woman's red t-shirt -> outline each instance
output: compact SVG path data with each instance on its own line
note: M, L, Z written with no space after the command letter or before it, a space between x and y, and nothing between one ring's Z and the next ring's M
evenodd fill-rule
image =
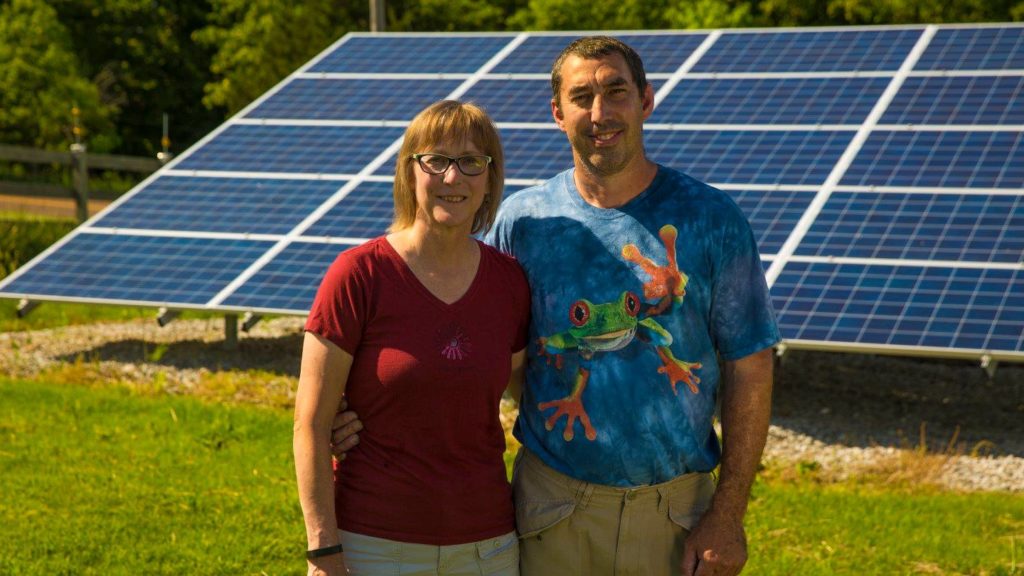
M306 330L321 335L354 356L346 387L347 400L364 425L359 443L335 469L335 501L339 527L350 532L401 541L435 545L452 545L491 538L514 530L514 512L503 460L505 440L499 421L499 402L510 375L510 354L526 347L529 316L529 288L517 261L480 242L481 257L477 274L466 294L453 304L445 304L426 289L383 236L340 254L324 276L306 324Z

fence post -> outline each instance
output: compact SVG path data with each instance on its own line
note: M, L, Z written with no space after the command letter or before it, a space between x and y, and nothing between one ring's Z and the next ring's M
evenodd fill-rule
M76 215L79 223L85 222L89 218L88 207L88 172L86 156L86 145L80 143L76 143L71 145L73 187L76 205Z

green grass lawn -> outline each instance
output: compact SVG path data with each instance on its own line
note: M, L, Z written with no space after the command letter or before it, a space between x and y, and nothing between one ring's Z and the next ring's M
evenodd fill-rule
M287 410L220 405L195 399L136 395L114 387L89 388L0 379L0 566L0 574L303 574L304 532L293 479L290 442L291 416ZM857 483L818 485L812 480L761 480L756 485L748 519L751 560L744 575L876 575L927 574L1024 575L1024 494L965 494Z
M0 542L0 574L296 574L304 572L304 532L293 479L290 414L282 410L223 406L188 398L131 396L126 390L108 388L90 389L0 379Z
M118 306L49 302L44 302L22 319L17 317L17 300L9 299L0 299L0 332L24 331L100 322L120 322L147 318L155 321L157 312L152 309Z
M57 302L43 302L22 319L17 316L17 300L0 298L0 332L12 332L44 329L102 322L123 322L143 319L155 323L158 311L154 308ZM178 318L182 320L221 317L223 313L188 310L183 310ZM275 317L268 315L263 318L268 319Z
M751 558L745 575L949 575L956 574L1017 576L1024 574L1024 496L1001 493L950 493L932 489L846 484L819 485L809 481L776 481L756 484L747 520Z

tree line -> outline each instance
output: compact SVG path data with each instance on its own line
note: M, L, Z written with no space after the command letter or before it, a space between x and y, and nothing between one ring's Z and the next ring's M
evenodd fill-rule
M162 114L169 114L173 149L181 151L345 33L369 30L369 1L361 0L0 0L0 143L64 150L75 138L76 121L80 137L93 151L152 156L161 146ZM387 0L386 25L389 31L614 30L1024 21L1024 0L718 0Z

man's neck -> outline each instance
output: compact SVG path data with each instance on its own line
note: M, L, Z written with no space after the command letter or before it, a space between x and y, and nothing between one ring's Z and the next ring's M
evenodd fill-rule
M606 209L623 206L647 189L657 174L658 166L643 156L637 162L618 173L611 175L596 174L590 171L580 162L575 162L574 179L576 187L584 201L593 206Z

